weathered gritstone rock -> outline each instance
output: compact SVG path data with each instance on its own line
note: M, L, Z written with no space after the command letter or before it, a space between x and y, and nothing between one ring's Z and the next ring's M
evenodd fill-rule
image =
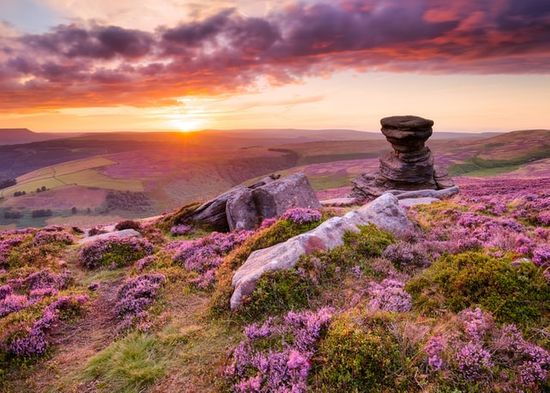
M255 228L262 219L281 216L288 209L297 207L310 208L321 208L320 203L306 176L302 173L298 173L284 178L277 175L267 177L249 187L243 186L237 186L200 206L189 217L189 221L205 224L214 229L223 232L242 229L250 230Z
M429 197L421 197L419 198L410 198L400 199L399 201L399 205L403 207L410 207L419 205L424 204L430 204L436 202L440 202L441 200L437 198Z
M393 116L381 119L381 131L392 145L393 151L381 157L379 171L373 174L362 174L353 181L352 196L363 200L369 199L381 195L389 190L397 189L401 190L440 189L454 186L446 171L439 168L434 168L434 160L430 149L424 144L432 134L433 121L415 116Z
M110 232L84 238L79 241L79 244L86 244L105 239L123 239L135 237L142 237L142 235L137 231L133 229L125 229L125 230Z
M265 249L254 251L247 260L235 273L232 280L234 290L230 303L231 309L235 310L240 306L244 297L251 294L254 290L257 282L264 273L271 271L289 269L294 267L301 255L308 254L318 251L324 251L332 249L343 244L343 237L345 232L350 231L359 232L358 226L372 223L385 230L397 234L414 229L413 225L407 218L403 209L399 206L397 198L390 194L385 194L366 205L341 217L334 217L326 221L313 230L292 238L287 241Z

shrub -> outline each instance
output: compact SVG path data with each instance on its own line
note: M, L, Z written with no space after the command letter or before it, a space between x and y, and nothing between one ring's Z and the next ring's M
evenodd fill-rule
M81 265L89 269L95 269L104 267L115 268L127 266L147 255L151 254L153 250L152 245L147 240L139 238L107 238L98 240L92 243L84 245L79 252L79 261Z
M57 298L40 311L43 306L42 303L38 303L33 307L11 314L2 321L2 330L0 330L0 351L4 350L12 355L19 356L29 356L42 355L46 350L49 344L47 338L47 333L58 320L70 317L80 312L82 305L89 300L86 295L80 295L68 296L64 295Z
M232 390L238 392L305 392L307 387L306 383L310 369L310 362L315 353L317 342L324 332L331 318L332 310L325 308L317 311L291 312L279 321L270 318L262 324L253 324L244 328L246 337L232 352L230 363L225 370L225 374L232 386Z
M287 210L282 216L281 214L281 219L291 221L297 224L304 224L319 221L322 216L320 211L316 209L302 208L294 208Z
M238 231L229 233L222 233L214 232L209 235L199 239L191 241L174 242L169 248L175 249L175 253L174 261L182 265L187 270L197 273L197 277L192 282L200 288L207 288L214 282L216 270L222 262L222 257L236 247L244 242L253 233L249 231Z
M141 225L139 222L131 220L127 220L116 223L115 230L118 231L129 229L132 229L138 231L142 230L141 229Z
M390 245L384 250L382 256L391 261L397 268L424 267L428 266L430 262L426 249L422 244L417 244L401 241L400 241Z
M406 288L413 298L414 307L424 312L432 314L447 310L458 312L466 308L478 305L492 313L499 322L510 322L526 325L541 321L542 318L547 319L548 313L547 305L550 300L550 288L540 269L530 262L514 264L509 257L495 258L480 252L469 252L461 254L445 256L407 283Z
M517 387L521 387L523 391L541 391L541 385L546 380L550 366L550 354L542 348L526 341L515 325L498 326L494 323L491 315L483 312L478 308L465 310L451 320L450 326L431 336L424 346L424 352L427 357L428 371L430 378L441 382L439 387L450 387L463 389L467 391L474 386L480 391L493 391L492 387L499 386L500 391L507 392L517 391Z
M367 306L372 310L379 310L397 312L405 312L410 310L412 306L411 297L404 289L404 283L400 281L392 279L385 279L380 283L372 282L369 286L368 292L370 297L370 300Z
M173 236L180 236L188 234L194 229L191 225L183 224L173 226L170 230L170 234Z
M388 246L394 242L394 238L391 234L380 229L373 224L369 224L364 226L359 226L359 232L346 232L344 236L344 242L347 246L352 248L356 253L366 257L374 257L381 256L383 252Z
M319 343L318 354L315 358L311 380L313 391L328 392L397 392L410 392L417 391L409 362L411 362L406 352L402 350L396 337L388 328L396 319L388 314L373 314L368 317L353 311L338 316L332 322L325 336Z
M155 273L151 273L138 276L127 280L119 289L117 295L117 301L115 305L115 312L120 321L118 328L119 332L126 331L139 323L143 323L147 317L146 310L154 301L161 286L167 280L163 274ZM140 325L141 330L146 330L146 325Z
M38 210L34 210L31 212L31 216L34 218L39 218L52 216L53 212L49 209L36 209Z

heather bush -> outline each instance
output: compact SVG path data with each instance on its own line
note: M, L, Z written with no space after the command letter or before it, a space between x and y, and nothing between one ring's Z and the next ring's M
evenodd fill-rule
M153 247L147 240L140 238L126 238L120 239L114 238L101 239L91 243L87 244L82 247L79 253L79 260L80 264L88 269L106 268L115 268L127 266L153 252Z
M405 312L410 310L412 306L411 297L404 289L404 283L394 279L384 279L381 283L371 282L369 285L368 292L370 299L368 305L369 309L376 311L380 310L384 311L399 312Z
M412 295L414 308L430 314L438 314L446 310L458 312L466 308L478 305L492 313L498 321L526 325L538 323L548 319L548 310L547 305L550 300L550 288L542 273L542 270L531 263L513 263L510 257L492 257L480 252L470 252L461 254L444 256L406 284L406 290Z
M450 324L430 337L423 348L427 360L429 377L439 382L440 387L450 387L468 390L475 386L478 392L488 392L498 385L499 391L506 392L526 391L531 392L541 391L542 386L547 378L550 367L550 354L542 348L525 340L517 326L508 324L500 326L494 323L492 316L478 308L465 310L452 319Z
M389 260L398 268L402 269L418 267L426 267L431 263L425 246L420 243L412 243L401 241L389 245L384 251L382 255L385 258Z
M175 243L169 247L174 249L175 253L174 261L182 265L187 270L196 273L196 277L191 281L199 288L207 288L214 282L216 270L222 262L224 256L236 247L244 242L253 233L249 231L236 231L238 232L222 233L214 232L207 236L200 239Z
M123 332L137 325L142 331L147 329L146 323L147 315L146 310L154 301L162 285L166 280L165 275L158 273L151 273L138 276L127 280L119 289L117 295L117 301L114 307L115 312L119 320L118 328L119 332Z
M16 312L10 314L0 320L0 352L13 356L29 356L42 355L48 347L49 343L47 337L48 333L58 320L70 318L79 314L84 303L88 301L87 295L63 295L53 299L49 298L44 299Z
M190 225L184 224L174 225L170 230L170 234L173 236L182 236L190 233L193 229L194 228Z
M321 220L322 215L320 211L315 209L305 208L292 208L283 213L280 218L283 220L288 220L293 222L297 224L303 224L315 222Z
M140 223L136 221L132 220L125 220L120 222L115 225L115 230L118 231L129 229L134 229L132 230L140 231L142 227Z
M398 323L395 314L379 313L364 314L353 310L334 318L325 336L319 343L318 354L315 358L311 379L312 391L327 392L413 392L419 390L414 378L417 370L413 367L415 347L405 351L400 335L390 329Z
M330 321L332 310L325 308L315 311L291 312L279 320L270 318L261 324L253 324L245 327L245 338L232 352L230 362L224 371L231 387L231 391L238 392L305 392L312 358L315 354L317 342L322 336Z

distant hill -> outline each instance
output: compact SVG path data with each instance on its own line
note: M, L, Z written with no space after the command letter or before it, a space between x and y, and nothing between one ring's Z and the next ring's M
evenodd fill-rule
M49 140L56 139L66 138L74 136L79 134L71 133L37 133L30 130L26 128L0 128L0 145L8 145L23 144L27 143L45 141Z

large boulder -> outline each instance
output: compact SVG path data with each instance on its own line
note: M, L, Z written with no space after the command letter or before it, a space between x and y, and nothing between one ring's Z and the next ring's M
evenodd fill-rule
M206 225L217 231L225 232L229 230L229 225L227 217L227 202L234 197L238 197L248 188L244 186L237 186L209 201L200 206L194 211L190 217L190 221Z
M226 207L226 214L229 230L249 230L255 228L259 222L259 218L251 189L243 187L236 192L227 200Z
M245 262L235 273L232 280L232 284L234 288L230 303L231 309L237 309L242 303L243 298L253 292L260 277L267 272L277 270L290 269L294 267L301 255L313 253L320 250L324 251L332 249L343 244L343 236L346 231L359 231L358 226L372 223L385 230L397 234L413 229L413 225L407 218L404 210L399 206L397 198L391 194L385 194L366 205L341 217L334 217L324 222L315 229L268 248L254 251Z
M259 215L263 218L268 218L277 217L283 214L288 209L297 207L310 208L321 208L320 203L305 174L298 173L293 175L270 182L256 188L252 191L254 199Z

